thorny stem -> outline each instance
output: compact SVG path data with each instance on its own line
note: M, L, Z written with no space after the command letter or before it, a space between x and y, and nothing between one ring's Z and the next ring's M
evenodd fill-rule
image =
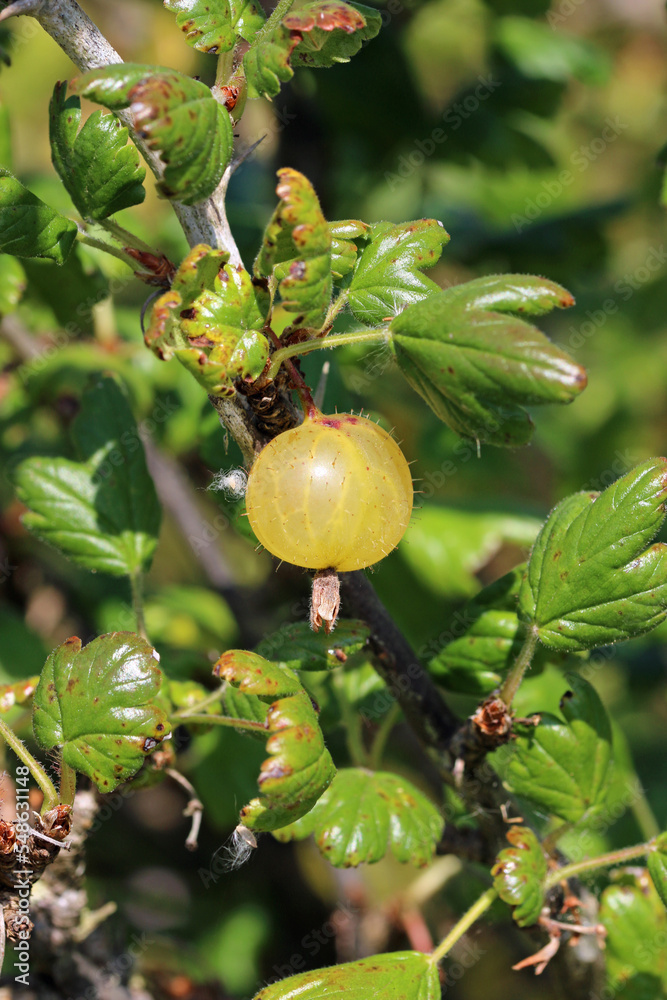
M272 354L271 363L266 376L272 379L275 377L282 363L294 356L306 354L316 350L372 341L386 340L389 335L386 327L377 329L353 332L333 335L322 338L317 338L292 345L281 347Z
M130 575L132 599L132 605L136 623L136 632L148 641L145 623L143 597L143 574L140 569Z
M544 884L545 891L557 885L564 880L595 869L624 863L645 855L651 850L652 842L646 842L634 846L613 851L597 857L567 864L555 870L548 875Z
M60 765L60 786L59 790L61 803L69 805L73 805L76 791L76 773L72 767L61 758Z
M488 888L459 920L439 945L435 948L430 957L434 965L440 962L467 931L486 911L497 897L497 891L493 888Z
M44 794L43 812L47 811L55 806L58 802L58 794L54 785L42 765L36 760L9 726L0 718L0 734L24 765L28 767L37 784Z
M531 626L517 658L508 673L500 692L499 697L509 709L526 672L530 665L536 649L538 640L538 634L536 626Z
M374 770L379 770L386 745L388 739L401 714L401 707L396 701L392 706L379 726L372 744L369 756L369 766Z

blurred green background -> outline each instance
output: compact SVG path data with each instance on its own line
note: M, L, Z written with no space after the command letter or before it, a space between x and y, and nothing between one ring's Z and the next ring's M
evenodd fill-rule
M535 412L535 443L520 451L475 450L444 428L395 371L383 351L350 349L333 356L323 409L365 409L395 430L421 488L423 505L401 546L373 572L373 582L419 653L434 653L466 598L520 561L540 519L569 491L602 488L633 465L667 448L667 275L660 154L666 134L667 30L663 4L649 0L394 0L383 9L384 30L348 64L325 71L300 70L275 101L250 103L239 128L241 147L267 136L232 181L228 214L248 264L275 203L275 169L292 165L313 180L328 218L390 219L438 218L452 238L431 276L442 285L504 270L539 273L562 283L576 295L577 307L544 320L543 329L589 370L589 387L571 407ZM131 628L130 599L121 582L77 569L26 535L12 488L12 468L28 454L69 454L68 427L90 372L116 370L128 384L136 415L163 461L176 460L191 482L190 503L199 520L189 540L169 512L149 582L147 625L169 675L208 682L211 664L223 648L252 645L287 621L303 619L308 597L308 575L285 565L280 570L244 536L238 503L208 489L213 474L241 464L202 392L177 363L162 364L143 347L138 315L148 291L117 261L81 248L61 270L42 262L26 263L29 287L15 318L36 354L10 338L0 339L0 683L37 673L51 647L73 633L87 641L100 631ZM242 805L254 792L262 746L224 731L181 743L181 764L206 806L198 854L184 851L183 793L170 784L111 796L89 843L92 902L117 899L114 934L143 935L138 962L168 996L248 997L301 955L309 968L354 956L354 933L371 948L406 947L404 931L391 915L396 896L417 876L386 860L364 871L333 872L308 844L281 846L266 835L251 862L239 871L209 873ZM49 161L47 108L54 81L76 75L72 64L34 22L21 17L0 38L12 58L0 75L1 114L10 118L13 171L34 191L64 213L73 211ZM664 735L667 727L667 627L642 640L607 652L591 678L625 734L660 828L667 826ZM127 60L169 65L212 82L215 62L190 50L159 0L92 1L81 4ZM509 971L525 947L506 925L492 925L474 938L485 956L447 989L454 999L549 996L549 979ZM148 184L147 202L119 220L177 261L187 250L172 213ZM481 887L473 872L454 869L425 911L432 933L441 934ZM621 846L640 837L632 809L623 807L617 821L595 839L595 848ZM400 728L391 748L399 771L418 759L408 733ZM526 685L525 710L544 708L546 684L539 678ZM323 357L312 353L302 365L312 385L319 379ZM221 575L214 586L200 553L211 553ZM331 742L344 762L345 745L338 729ZM455 707L467 713L472 703L458 696ZM337 905L341 921L328 922Z

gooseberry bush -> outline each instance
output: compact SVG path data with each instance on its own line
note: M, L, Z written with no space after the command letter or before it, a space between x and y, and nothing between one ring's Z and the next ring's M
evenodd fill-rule
M429 276L450 239L442 221L426 218L399 222L327 219L310 179L289 165L279 168L274 207L253 261L242 259L227 216L227 186L252 153L234 135L251 103L274 99L293 75L359 59L382 27L379 10L346 0L281 1L267 15L255 0L163 0L177 37L210 61L212 84L165 66L125 62L74 0L18 0L0 5L4 24L39 24L76 64L77 76L54 84L47 119L52 162L62 185L54 206L11 172L8 124L0 142L0 310L11 355L12 409L27 407L33 387L20 377L34 358L34 337L14 324L27 286L37 278L57 288L58 268L76 266L83 283L105 255L120 273L146 285L142 347L128 355L65 345L78 390L52 365L38 390L67 405L69 452L47 447L12 464L11 478L24 529L43 543L43 558L89 571L93 592L100 577L117 578L119 595L132 594L125 625L60 642L40 671L2 685L0 726L16 788L36 784L29 818L0 820L1 933L8 943L5 972L47 996L111 996L101 970L114 953L90 946L111 908L90 909L81 880L86 835L110 795L133 794L173 779L188 791L189 848L196 851L203 796L192 767L222 727L238 741L217 775L221 794L262 748L253 792L226 847L228 872L201 859L200 878L231 883L271 842L313 841L331 871L393 860L426 870L406 904L395 950L359 954L332 967L304 968L255 989L258 1000L331 997L431 1000L446 992L461 942L484 917L515 928L526 956L513 968L557 971L565 996L654 1000L667 992L664 949L649 946L667 931L667 842L639 788L636 810L642 837L612 851L595 851L596 837L635 771L627 749L591 680L600 667L592 652L648 633L667 618L667 546L654 540L665 518L667 459L648 458L603 489L564 496L542 523L528 517L506 531L521 553L470 599L460 629L419 659L380 601L367 571L401 543L413 517L412 453L370 416L339 411L304 374L309 353L339 349L348 360L379 349L416 398L474 450L524 448L531 438L536 406L574 403L588 381L584 369L534 324L536 318L573 305L571 293L549 278L527 274L485 274L442 288ZM195 604L208 607L204 588L191 600L174 588L160 625L144 597L154 556L163 570L172 555L156 555L163 507L181 521L196 505L182 470L174 471L137 423L151 378L160 386L163 369L222 426L240 467L225 466L212 485L226 493L236 533L312 579L310 621L303 601L265 636L250 589L232 609L254 641L233 649L215 637L212 674L163 655L164 622ZM182 260L132 232L132 212L153 182L182 228ZM447 858L467 873L465 890L437 940L419 910L430 896L447 892ZM196 548L217 598L230 589L215 568L216 533ZM124 972L112 996L140 996L136 979ZM461 545L454 522L437 541L445 551ZM176 404L164 408L159 422L177 428ZM538 675L548 679L538 690L523 682Z

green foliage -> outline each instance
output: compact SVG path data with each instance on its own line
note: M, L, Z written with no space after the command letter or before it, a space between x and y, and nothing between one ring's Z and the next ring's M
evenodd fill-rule
M436 1000L440 994L440 986L437 968L430 960L429 956L415 951L406 951L377 955L357 961L315 971L298 974L266 987L255 996L254 1000L286 1000L297 995L300 1000L328 1000L344 996L350 1000L366 1000L370 996L394 996L406 1000Z
M69 766L89 777L102 792L110 792L137 772L147 756L168 734L167 717L157 701L162 679L155 651L145 639L127 631L99 636L84 647L77 637L69 638L52 652L46 662L34 695L33 722L35 736L41 746L48 750L58 749Z
M260 796L249 803L240 812L240 823L253 830L274 830L306 814L330 784L336 771L322 735L315 710L309 697L294 672L276 663L271 663L256 654L238 649L225 652L215 665L214 673L234 687L243 695L252 696L270 705L263 724L268 735L267 748L269 756L261 767L258 781ZM252 715L250 721L258 721Z
M268 307L268 297L262 287L254 284L248 271L227 264L229 254L199 244L185 257L174 276L170 290L158 298L153 307L150 323L145 336L146 343L163 361L175 356L208 392L215 395L229 395L235 392L233 383L236 378L253 381L262 372L269 354L269 342L261 331Z
M381 861L389 848L398 861L422 867L431 861L444 826L444 820L435 806L408 780L387 772L372 772L359 768L338 770L331 784L309 813L287 827L273 831L274 836L281 841L300 840L312 834L320 851L334 867L355 867L360 864Z
M176 23L184 34L186 42L197 50L211 54L231 51L239 38L251 43L266 19L260 5L249 0L163 0L165 7L176 14Z
M284 308L290 314L296 313L291 326L319 330L323 324L332 295L331 254L331 235L316 195L310 183L303 175L292 169L279 170L279 183L276 190L281 200L267 227L254 269L257 277L270 277L277 283Z
M541 846L531 828L514 825L507 833L507 839L512 846L501 851L492 870L494 885L501 899L513 907L513 917L518 926L523 927L536 923L542 909L544 896L544 884L547 873L547 861Z
M482 278L446 289L404 309L391 323L392 343L402 373L442 420L463 436L501 446L517 446L528 442L534 427L524 407L535 404L571 402L586 385L586 372L533 326L506 313L541 314L555 307L572 306L573 299L565 290L551 282L529 276L511 275Z
M519 613L522 620L535 626L541 642L553 649L575 651L611 643L647 632L662 621L667 613L667 547L660 542L646 549L664 521L667 492L667 459L651 459L638 466L601 493L579 493L565 499L553 511L539 534L529 561L528 570L519 598Z
M328 634L323 631L314 633L307 622L297 622L286 626L277 633L266 637L257 647L257 653L268 659L280 662L281 666L294 670L317 671L329 670L342 665L351 657L365 649L370 635L368 627L361 621L344 619L338 621L334 633Z
M610 886L601 894L600 919L607 931L606 946L606 961L608 976L608 986L626 1000L642 1000L663 995L667 987L667 953L662 943L667 932L667 914L657 895L649 886L626 879L624 884Z
M74 461L63 458L29 458L16 471L17 494L29 509L23 520L26 527L40 538L59 549L76 563L94 571L99 570L115 575L133 576L149 566L157 543L161 513L154 486L146 466L142 442L125 394L115 379L105 376L95 380L82 398L81 411L72 428L72 436L81 461Z
M77 228L75 223L61 215L28 190L4 168L0 165L0 252L28 258L43 258L51 260L60 265L67 259L76 238Z
M360 251L360 243L368 238L372 227L359 220L341 220L328 223L331 236L331 270L334 281L340 281L353 271Z
M426 299L439 289L433 281L422 274L422 270L433 266L439 260L443 247L449 242L449 235L440 222L432 219L424 219L398 225L387 222L380 222L371 227L366 237L368 243L360 252L348 289L350 308L357 319L369 325L376 325L398 315L406 306Z
M74 97L67 98L67 83L56 83L50 106L50 137L53 163L76 207L84 219L101 220L121 210L143 202L145 195L143 184L145 169L140 166L138 152L134 146L128 144L128 131L114 115L105 115L100 111L94 112L80 129L81 113L80 101Z
M654 885L655 889L667 909L667 833L663 833L657 839L648 855L647 862L648 870Z
M243 63L248 83L248 93L251 98L276 96L280 90L281 84L291 79L294 74L293 65L302 65L312 68L330 67L348 60L358 52L364 42L376 36L381 28L381 16L373 9L360 4L346 3L341 0L318 0L293 10L272 30L259 36L244 57Z
M92 70L71 82L73 94L87 97L115 111L130 107L138 133L151 149L159 153L166 169L158 187L165 197L190 205L195 204L212 194L219 182L231 156L233 141L232 125L228 112L215 99L206 85L171 69L135 64L120 64Z
M589 821L603 810L610 776L612 734L609 718L594 688L575 673L566 677L573 690L565 693L560 705L564 721L547 713L543 713L537 726L516 726L517 734L514 754L509 763L508 778L514 792L536 804L539 808L571 823Z
M7 254L0 254L0 315L12 312L20 301L26 287L26 277L24 269L16 258Z

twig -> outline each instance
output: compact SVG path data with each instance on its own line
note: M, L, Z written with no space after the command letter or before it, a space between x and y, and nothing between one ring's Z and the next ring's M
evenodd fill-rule
M166 768L165 773L181 786L188 794L189 800L183 814L184 816L192 818L191 829L185 843L187 849L193 851L197 849L198 843L198 837L203 815L203 804L197 796L195 788L183 774L173 768Z

